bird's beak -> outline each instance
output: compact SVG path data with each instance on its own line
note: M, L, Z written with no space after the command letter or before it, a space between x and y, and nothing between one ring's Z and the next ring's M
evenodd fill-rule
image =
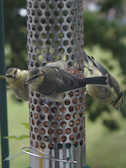
M11 78L12 76L15 80L15 75L13 73L12 75L6 74L6 77Z
M32 79L29 79L24 83L27 84L31 83Z
M15 75L13 74L12 75L12 76L15 80Z
M6 73L6 77L11 77L11 75L7 74Z
M6 77L8 77L8 74L6 74Z

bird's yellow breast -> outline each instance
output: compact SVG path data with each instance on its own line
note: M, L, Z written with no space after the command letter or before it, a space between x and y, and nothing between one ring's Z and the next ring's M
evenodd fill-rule
M108 105L112 103L112 101L113 101L117 98L117 94L114 92L113 88L111 88L108 86L100 86L92 85L88 85L86 86L87 92L88 94L96 100L104 104Z

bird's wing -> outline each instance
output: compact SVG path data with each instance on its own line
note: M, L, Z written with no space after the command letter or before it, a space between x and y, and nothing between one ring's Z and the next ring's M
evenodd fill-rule
M50 95L56 93L60 93L64 92L81 87L84 87L86 85L86 81L81 79L82 78L75 77L75 76L64 71L56 68L48 67L43 67L44 73L45 71L45 76L43 81L41 85L40 84L37 90L41 93L45 95Z
M108 71L98 62L92 57L90 57L93 63L99 70L102 74L103 75L109 74L108 73Z
M60 75L63 82L63 83L60 88L61 89L56 91L60 92L60 90L63 92L78 88L86 86L86 81L81 79L82 78L79 78L73 75L62 70L58 70Z

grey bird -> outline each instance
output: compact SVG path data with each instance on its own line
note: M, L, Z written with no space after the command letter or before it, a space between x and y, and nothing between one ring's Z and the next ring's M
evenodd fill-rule
M47 66L37 68L33 68L29 71L27 81L26 83L29 84L30 89L40 93L47 99L56 102L56 101L58 102L62 101L64 93L71 90L79 88L84 87L88 84L97 85L105 85L107 84L106 77L102 76L97 77L81 78L75 76L69 73L64 71L65 65L67 63L63 63L66 61L58 61L56 62L47 64Z

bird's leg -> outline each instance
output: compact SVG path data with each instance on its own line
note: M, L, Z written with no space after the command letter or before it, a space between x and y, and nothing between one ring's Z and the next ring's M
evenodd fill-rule
M93 70L88 67L84 65L84 67L88 69L90 71L91 71Z
M52 100L46 99L44 97L43 104L52 103L54 102L50 101Z

